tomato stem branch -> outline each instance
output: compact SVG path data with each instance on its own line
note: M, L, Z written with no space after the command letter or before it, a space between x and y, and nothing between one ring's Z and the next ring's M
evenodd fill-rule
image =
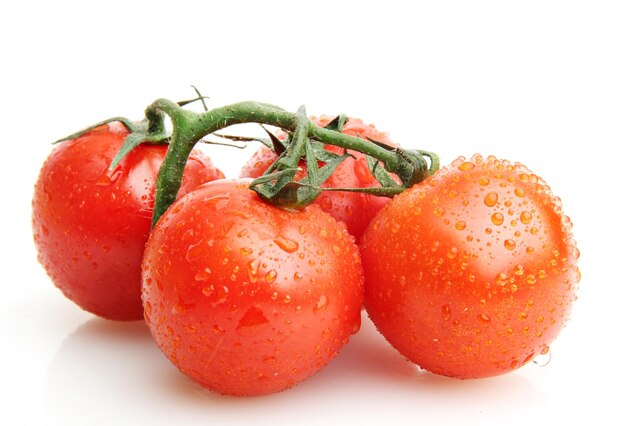
M302 158L313 159L308 140L313 140L366 154L381 162L387 171L396 174L401 180L403 185L399 188L383 188L372 193L390 196L422 180L439 167L438 159L435 154L425 151L415 151L389 147L344 134L338 131L319 127L307 118L304 109L300 109L298 113L289 112L273 105L250 101L241 102L213 109L199 114L184 109L178 104L166 99L158 99L146 109L146 117L150 131L162 132L164 128L164 118L168 115L172 122L173 130L167 154L158 176L156 186L153 226L174 201L180 187L185 163L194 146L204 137L231 125L253 122L277 127L292 133L291 143L268 172L276 172L274 178L270 175L257 185L274 185L266 192L271 195L265 198L271 201L272 197L281 198L280 190L289 189L294 196L300 186L310 188L318 186L319 182L309 180L296 188L289 186L295 175L299 162ZM312 200L317 194L310 195L310 190L303 203L299 201L294 206L301 207ZM430 159L430 168L424 159L424 155ZM262 190L253 188L263 196Z

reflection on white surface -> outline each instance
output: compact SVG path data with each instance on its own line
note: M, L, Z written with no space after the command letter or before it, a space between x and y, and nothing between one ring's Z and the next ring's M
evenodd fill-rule
M436 414L437 418L458 417L459 413L501 412L519 404L529 407L542 405L543 396L519 373L497 378L473 381L461 381L436 376L420 370L393 350L376 331L367 319L362 328L336 360L311 379L283 393L258 398L237 398L218 395L206 390L187 379L157 349L144 322L118 323L93 318L79 327L64 340L49 366L45 389L45 420L51 424L137 424L149 420L152 425L185 421L189 424L295 424L317 424L342 419L342 424L370 424L376 419L383 421L421 419Z

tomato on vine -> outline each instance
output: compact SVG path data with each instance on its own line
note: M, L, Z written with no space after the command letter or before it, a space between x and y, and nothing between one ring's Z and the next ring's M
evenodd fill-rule
M149 232L154 200L155 181L168 146L142 144L131 151L121 163L110 171L109 167L130 131L116 121L96 128L85 134L57 145L42 167L34 191L32 226L39 259L54 283L69 298L85 310L105 318L117 320L136 320L142 318L143 310L140 298L141 286L141 260ZM181 195L202 183L223 177L222 173L214 167L208 157L199 152L193 152L187 164L181 190Z
M545 182L520 164L477 155L468 160L460 158L424 182L400 194L378 214L365 233L361 248L366 281L365 306L376 327L399 352L422 367L438 374L461 378L473 378L497 375L516 369L546 351L567 321L580 277L576 264L579 254L571 233L571 221L562 212L560 200L554 196Z
M360 310L363 299L363 279L358 249L345 227L316 206L311 206L298 211L288 211L266 204L249 187L251 180L234 181L220 180L199 187L173 204L159 220L148 241L143 264L143 296L146 320L161 350L182 372L212 391L232 395L261 395L284 390L311 376L331 360L360 325Z

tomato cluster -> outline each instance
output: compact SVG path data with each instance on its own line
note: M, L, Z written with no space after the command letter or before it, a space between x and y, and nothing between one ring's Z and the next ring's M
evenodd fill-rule
M546 351L568 318L580 277L576 264L579 254L571 234L571 223L545 182L520 164L478 156L459 159L391 200L362 193L327 192L302 210L273 207L250 189L251 179L229 180L200 152L191 152L178 197L150 231L156 177L166 152L166 145L140 144L111 171L108 166L129 133L124 126L112 122L56 147L42 168L33 199L33 232L40 260L54 283L72 300L86 310L108 319L131 320L144 317L160 349L184 374L213 391L233 395L261 395L288 389L326 366L359 328L363 305L379 331L403 355L421 367L438 374L462 378L486 377L514 370ZM364 155L355 151L332 174L325 188L379 186ZM259 177L278 157L270 148L261 148L242 169L241 177ZM353 118L342 129L343 133L393 146L387 135ZM323 116L315 122L326 126L332 119ZM339 154L338 148L328 145L323 148Z

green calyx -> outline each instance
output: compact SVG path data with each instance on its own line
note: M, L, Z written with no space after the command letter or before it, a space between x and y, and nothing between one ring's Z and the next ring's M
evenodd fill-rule
M260 141L275 151L278 157L262 176L252 182L250 188L258 193L261 198L274 205L290 208L302 208L311 203L323 191L349 191L391 197L423 180L439 168L439 160L436 154L427 151L411 150L389 146L373 140L366 140L347 135L341 132L348 119L343 115L336 117L324 128L317 126L307 116L303 106L295 114L273 105L248 101L233 104L198 113L183 109L185 104L199 100L205 101L201 95L195 99L178 103L163 99L157 100L146 109L144 121L136 123L122 117L116 117L99 123L59 141L75 138L101 125L114 121L123 123L130 132L111 165L112 169L133 149L141 143L169 143L169 148L156 182L155 201L152 225L156 224L160 217L175 200L181 184L185 164L195 144L199 142L214 143L203 139L209 135L236 142ZM367 163L372 174L381 186L366 188L321 188L323 184L343 161L351 156L348 150L360 152L367 156ZM229 126L242 123L257 123L277 127L287 132L287 139L281 140L265 128L268 138L250 138L224 135L217 132ZM343 154L337 154L324 149L326 144L344 148ZM171 134L167 133L164 120L167 116L171 119L173 129ZM400 184L393 177L393 173L399 178Z

